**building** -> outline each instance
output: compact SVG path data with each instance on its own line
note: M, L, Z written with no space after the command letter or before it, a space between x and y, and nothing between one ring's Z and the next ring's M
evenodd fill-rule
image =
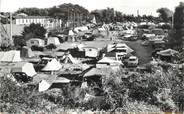
M31 23L40 24L45 27L45 28L50 29L58 27L61 27L62 21L61 19L57 19L51 18L47 16L33 16L21 15L17 15L15 18L14 23L17 25L30 25Z

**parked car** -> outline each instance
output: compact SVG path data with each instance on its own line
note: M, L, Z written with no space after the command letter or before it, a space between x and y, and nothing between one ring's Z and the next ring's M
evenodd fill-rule
M27 73L21 72L13 72L12 74L14 77L18 82L22 82L27 83L32 81L34 79L26 74Z
M138 58L135 56L130 56L127 62L127 65L130 67L136 67L138 64Z
M85 33L83 37L83 39L85 39L89 41L91 41L95 40L95 36L90 32L89 33Z

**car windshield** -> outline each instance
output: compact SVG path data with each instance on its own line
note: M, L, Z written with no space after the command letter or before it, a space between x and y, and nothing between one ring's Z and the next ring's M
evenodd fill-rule
M137 59L129 59L129 61L135 61Z

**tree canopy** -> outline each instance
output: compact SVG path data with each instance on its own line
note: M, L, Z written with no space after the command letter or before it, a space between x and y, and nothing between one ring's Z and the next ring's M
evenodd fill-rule
M182 1L179 6L176 7L174 15L174 26L171 36L170 43L171 43L173 47L177 48L179 50L183 48L184 32L184 17L183 19L184 15L184 4Z
M157 10L157 13L159 13L159 17L165 22L167 22L171 21L173 14L173 13L170 9L166 8L161 8Z
M31 38L42 38L43 39L45 37L46 29L42 26L39 24L35 24L33 23L28 26L25 26L22 34L25 39L27 40Z

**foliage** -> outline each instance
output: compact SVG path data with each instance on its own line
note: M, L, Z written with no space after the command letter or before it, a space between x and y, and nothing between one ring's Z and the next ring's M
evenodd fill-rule
M157 10L157 13L159 13L159 17L165 22L170 22L172 18L173 14L173 13L170 9L166 8L161 8Z
M38 47L40 46L33 45L31 48L32 51L44 51L44 48L42 47Z
M184 31L183 27L184 29L184 17L183 19L184 13L184 3L181 2L179 6L176 7L174 15L174 28L171 33L170 36L170 40L169 42L173 45L171 46L177 49L177 50L181 50L183 47L183 43Z
M33 7L34 8L21 8L16 11L15 14L24 13L30 16L47 16L48 14L48 9L44 8L45 9L41 9Z
M39 24L35 24L33 23L28 26L25 26L23 31L22 34L25 39L25 40L29 40L31 38L42 38L43 39L45 37L46 29L42 26Z
M26 46L26 42L24 38L22 37L24 36L13 36L14 42L14 46L20 48L18 47L23 48L21 47Z
M55 44L50 44L45 47L48 49L52 49L50 50L55 49L57 48Z

